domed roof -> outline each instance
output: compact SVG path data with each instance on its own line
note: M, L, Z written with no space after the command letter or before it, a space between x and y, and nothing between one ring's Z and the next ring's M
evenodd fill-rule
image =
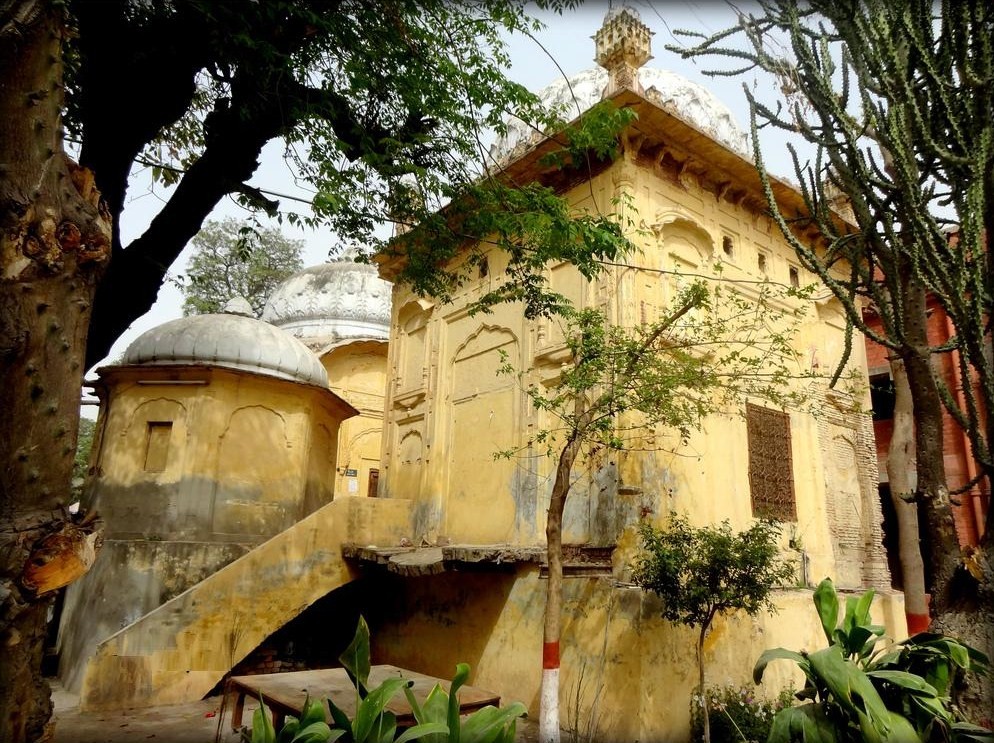
M284 281L271 295L263 311L262 319L309 343L326 343L349 339L389 339L392 285L378 276L376 266L356 263L350 255L336 261L307 268Z
M316 355L297 339L270 324L253 318L230 314L209 314L186 317L165 323L142 334L125 351L121 363L128 365L203 365L238 369L268 376L327 388L329 384L326 370Z
M749 157L748 138L736 122L730 110L707 89L673 72L649 67L642 67L637 70L644 97L737 153ZM557 112L567 120L572 120L601 100L603 92L609 81L608 72L599 66L556 81L538 92L538 96L546 109ZM507 134L496 142L491 150L491 157L499 162L522 155L538 137L534 129L517 119L510 119Z

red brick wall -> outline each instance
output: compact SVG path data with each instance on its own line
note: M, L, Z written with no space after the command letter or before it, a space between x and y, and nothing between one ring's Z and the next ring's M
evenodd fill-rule
M944 433L943 440L945 467L948 485L951 491L957 490L970 480L970 466L969 443L961 429L946 411L944 418ZM976 545L979 541L978 524L982 525L989 504L990 494L985 487L974 486L970 491L957 496L962 505L953 509L958 537L962 545ZM929 302L928 335L930 343L937 346L949 339L950 334L944 310L934 302ZM881 474L885 472L886 457L893 428L891 421L877 421L874 425L878 458ZM882 371L889 366L886 349L873 341L866 339L867 364L871 374ZM955 396L959 377L952 354L944 354L940 362L943 376ZM874 316L867 316L871 328L879 328L879 320Z

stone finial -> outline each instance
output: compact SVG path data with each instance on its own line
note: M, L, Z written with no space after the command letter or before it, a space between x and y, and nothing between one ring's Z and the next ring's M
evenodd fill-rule
M653 34L642 21L637 11L626 5L610 8L605 16L602 26L594 36L596 53L595 61L609 73L609 82L603 96L608 96L620 90L629 89L640 93L637 70L651 59L651 38Z
M223 314L230 314L253 318L255 317L255 313L250 303L242 296L234 296L228 300L220 312Z

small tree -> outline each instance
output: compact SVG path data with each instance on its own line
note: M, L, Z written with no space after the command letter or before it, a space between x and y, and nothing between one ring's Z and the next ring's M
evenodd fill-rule
M733 284L720 281L711 289L702 281L694 281L680 293L659 321L629 328L614 325L601 310L562 310L569 357L555 381L544 380L525 389L536 409L545 413L551 425L537 432L525 448L539 447L556 462L546 524L548 578L543 640L543 667L539 737L542 743L559 742L558 684L563 580L562 547L563 514L573 482L574 465L583 460L590 462L601 453L656 445L648 442L658 434L676 434L683 443L709 414L738 411L745 399L763 399L779 405L800 404L804 396L789 384L799 375L791 340L799 317L770 304L774 296L783 290L769 283L750 289L758 294L746 298ZM788 289L787 294L804 297L807 290ZM500 372L511 375L518 371L508 364ZM497 454L512 457L516 449Z
M217 313L232 297L241 296L248 301L257 317L261 316L262 311L271 293L280 283L303 267L301 255L304 241L287 239L278 229L256 227L231 218L220 221L208 221L192 241L195 251L191 257L186 275L181 284L184 300L183 310L185 315Z
M780 559L778 540L781 530L777 522L760 520L743 532L734 533L727 520L716 526L693 527L685 517L673 513L667 527L659 529L644 521L640 526L642 549L633 566L633 580L640 587L659 596L663 602L661 616L668 621L699 628L697 650L699 685L703 714L705 743L711 741L705 685L704 642L716 616L743 610L752 617L763 610L776 611L771 595L774 588L795 579L794 568Z

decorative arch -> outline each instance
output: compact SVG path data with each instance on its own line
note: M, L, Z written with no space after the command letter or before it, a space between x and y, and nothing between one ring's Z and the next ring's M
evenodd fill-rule
M519 337L508 328L496 325L481 324L455 348L452 358L451 371L452 397L454 401L473 395L510 386L513 381L508 377L498 376L496 372L502 362L500 352L507 353L507 361L516 366L520 361Z
M675 211L661 213L658 217L657 222L652 227L654 233L664 249L665 254L684 246L689 246L695 250L699 261L706 262L713 260L715 253L715 242L713 236L697 221L684 213Z

